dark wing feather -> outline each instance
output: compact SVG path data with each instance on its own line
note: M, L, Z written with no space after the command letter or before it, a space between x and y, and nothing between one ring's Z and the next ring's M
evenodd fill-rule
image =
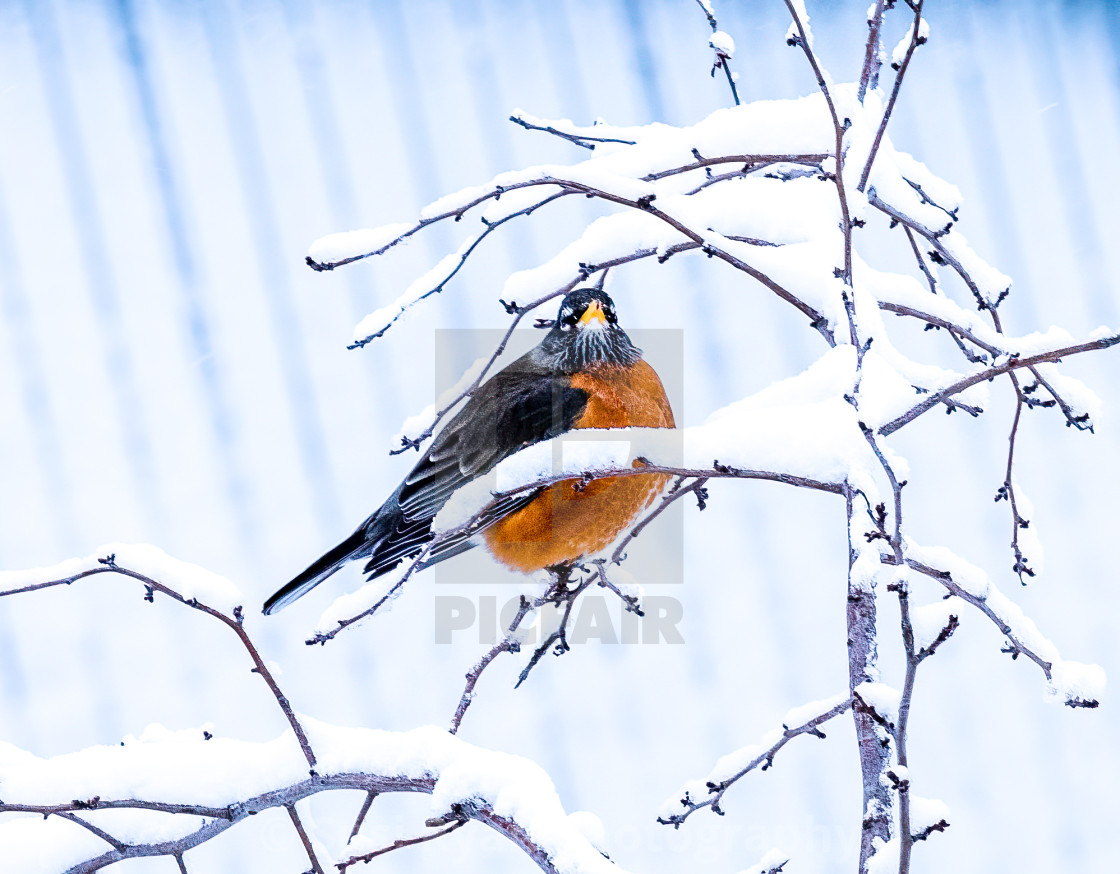
M408 556L417 553L430 538L431 522L456 489L492 470L500 461L528 445L552 438L571 429L586 407L588 392L570 387L563 378L516 367L519 362L493 377L442 430L425 455L404 480L395 501L402 518L391 533L375 547L365 570L374 576L387 571ZM425 567L473 547L473 537L493 523L533 501L539 490L512 496L490 509L473 529L441 542L424 561Z
M399 496L399 505L406 519L433 518L453 492L466 483L493 469L500 461L524 447L553 437L570 430L587 405L588 392L570 387L563 379L547 374L506 370L494 377L440 433L426 455L406 477Z
M431 539L431 522L456 489L493 469L500 461L524 447L569 431L585 410L589 393L572 387L537 363L529 353L489 380L448 423L394 494L347 539L299 574L266 602L265 613L273 612L294 601L351 560L369 557L365 569L371 579L390 570L406 558L418 554ZM540 490L512 496L489 510L473 531L443 540L423 562L426 567L473 547L473 535L532 501Z

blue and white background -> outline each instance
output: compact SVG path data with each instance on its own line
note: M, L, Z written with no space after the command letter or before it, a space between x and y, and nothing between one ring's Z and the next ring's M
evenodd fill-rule
M426 202L511 167L574 159L572 146L506 122L511 110L586 121L692 123L727 102L726 83L709 77L708 24L692 0L436 0L302 3L295 0L1 0L0 5L0 568L45 566L111 541L147 542L231 577L249 596L250 627L298 710L328 721L396 729L446 722L481 646L468 635L434 645L432 581L422 575L388 614L320 649L302 644L320 610L358 575L340 576L276 618L256 617L255 604L371 512L412 462L386 453L400 423L432 401L436 329L502 327L501 281L557 252L594 213L568 201L488 239L444 294L409 323L360 351L346 351L352 325L442 256L463 229L435 228L388 258L318 275L301 263L309 242L329 232L411 219ZM776 843L794 858L788 871L854 870L861 792L850 721L785 750L772 771L751 775L727 795L723 819L700 812L676 832L653 822L659 804L725 753L759 738L791 707L846 689L843 512L836 499L758 483L713 483L710 510L685 512L684 646L586 645L544 665L515 693L513 660L493 666L462 729L466 740L532 757L552 774L566 808L600 814L618 862L635 871L737 872ZM1014 334L1061 324L1077 336L1120 320L1117 238L1120 234L1120 10L1109 2L927 2L933 37L913 63L892 128L892 140L963 190L962 228L978 252L1016 280L1003 320ZM915 850L916 871L1116 870L1117 707L1075 712L1044 703L1038 671L999 653L1000 637L981 616L966 615L955 639L922 670L914 703L910 755L914 791L950 805L953 827ZM1044 572L1023 590L1010 571L1008 508L991 500L1002 480L1011 402L1003 385L980 420L930 415L901 432L894 445L912 462L908 525L924 542L948 544L989 571L1070 658L1099 663L1120 679L1116 556L1120 398L1115 354L1104 352L1065 365L1100 393L1107 409L1095 435L1070 432L1052 410L1028 413L1017 471L1047 553ZM147 605L132 582L105 578L0 603L0 738L43 756L114 742L153 723L266 740L285 727L228 632L165 601ZM611 289L627 327L684 329L683 424L807 366L821 350L819 337L727 265L685 256L619 271ZM786 47L784 3L719 2L720 25L735 37L743 100L799 96L816 88L801 54ZM188 854L192 872L298 872L307 862L283 812L273 811ZM521 870L531 864L498 837L475 828L377 860L384 871ZM838 82L859 75L866 2L810 4L819 53ZM367 826L393 839L422 829L423 800L380 799ZM311 803L319 831L347 829L360 796ZM126 873L174 871L166 859L120 865ZM888 666L897 642L887 608L882 645Z

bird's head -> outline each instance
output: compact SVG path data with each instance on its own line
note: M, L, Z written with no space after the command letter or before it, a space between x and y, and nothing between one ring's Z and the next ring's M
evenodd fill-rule
M609 295L597 288L575 289L564 297L557 318L539 348L552 368L565 372L573 372L596 367L627 367L641 358L641 350L634 346L625 332L619 325L613 301Z

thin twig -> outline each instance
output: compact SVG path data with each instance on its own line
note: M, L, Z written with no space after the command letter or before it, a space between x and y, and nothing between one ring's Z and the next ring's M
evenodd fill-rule
M56 815L63 819L70 821L84 828L108 843L116 849L121 850L125 849L127 845L85 819L69 812L58 812Z
M904 224L901 226L907 238L919 268L925 277L930 288L931 294L940 295L940 290L936 278L927 264L918 246L911 228ZM966 359L975 364L987 364L987 358L972 351L962 341L962 331L954 326L947 325L944 326ZM981 345L991 353L992 349Z
M456 735L468 708L473 701L475 688L483 672L501 652L519 652L520 644L516 637L516 633L521 623L532 607L532 603L522 595L520 599L519 608L509 626L503 639L493 646L466 675L466 683L450 725L449 732Z
M292 823L298 834L306 852L315 874L325 874L324 870L319 862L313 847L295 807L295 802L285 806Z
M618 564L626 557L626 549L633 540L640 535L647 525L664 512L672 503L690 493L706 496L705 485L710 477L706 475L700 476L693 480L689 485L682 487L685 475L677 475L681 477L676 484L662 499L659 505L635 525L619 543L613 552L611 558L611 563ZM729 471L728 476L732 475L730 468L720 465L718 467ZM713 473L720 473L719 469L714 466Z
M939 240L951 227L951 223L941 230L935 231L903 213L880 198L873 186L867 193L868 201L871 205L888 215L891 219L912 229L928 241L942 260L953 268L968 287L981 311L994 309L997 305L986 299L971 276L956 257Z
M740 105L740 100L737 89L735 77L728 64L730 57L712 44L716 54L716 58L711 71L713 77L716 70L722 68L725 72L735 105ZM719 25L709 5L697 0L697 4L705 14L713 34L719 32Z
M398 839L390 845L365 854L351 857L335 865L339 872L343 872L351 866L360 863L367 863L377 857L402 848L433 840L451 833L467 824L466 818L454 822L450 825L436 832L410 839Z
M567 628L575 601L596 580L596 574L583 580L575 589L567 589L567 577L560 577L554 585L552 597L545 599L559 605L563 603L564 607L560 622L556 630L551 633L534 652L519 676L514 688L519 688L546 652L555 647L554 654L559 656L571 650L567 638Z
M1024 574L1033 578L1035 571L1027 563L1019 544L1019 531L1029 525L1029 521L1021 516L1018 509L1018 501L1014 484L1013 469L1017 435L1025 400L1023 390L1015 374L1011 372L1010 377L1016 397L1016 405L1008 440L1008 450L1004 481L1002 486L997 493L996 500L1007 499L1011 508L1012 526L1013 531L1011 545L1015 559L1013 569L1022 584L1026 585Z
M764 165L783 163L816 166L829 157L829 153L776 153L774 154L748 154L726 155L708 158L698 157L695 162L664 170L650 173L642 177L643 181L651 182L700 169L726 164L738 164L758 170Z
M550 125L544 126L529 122L523 118L512 114L508 120L528 130L545 132L561 138L583 148L593 150L596 143L613 143L627 145L635 145L635 141L615 138L568 133L555 128Z
M371 807L378 794L376 791L370 790L366 795L362 806L355 820L348 839L348 844L358 834Z

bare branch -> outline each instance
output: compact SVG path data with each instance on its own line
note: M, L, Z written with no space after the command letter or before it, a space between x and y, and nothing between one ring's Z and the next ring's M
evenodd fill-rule
M621 540L611 556L611 561L616 564L622 561L626 555L626 549L633 540L641 534L645 527L667 509L669 505L690 493L706 496L705 484L708 480L708 476L701 476L697 478L687 486L682 487L685 477L680 474L677 482L663 498L660 504L629 531L625 537ZM731 471L717 462L713 466L713 470L717 467ZM701 503L700 508L705 508Z
M635 145L635 141L606 137L596 137L588 135L580 135L562 131L550 125L543 126L528 121L522 117L515 115L510 115L508 120L528 130L545 132L561 138L583 148L593 150L596 143L614 143L626 145Z
M468 708L473 701L475 688L483 672L501 652L519 652L520 644L516 637L516 633L521 623L534 605L522 595L520 599L519 609L511 622L503 639L493 646L466 675L467 681L449 728L450 734L456 734Z
M467 819L461 819L436 832L410 839L398 839L390 845L368 853L351 857L335 865L340 873L351 866L360 863L367 863L377 857L399 849L433 840L451 833L467 824Z
M549 635L534 652L529 661L521 672L515 685L516 689L527 679L531 671L539 662L543 655L555 646L554 655L559 656L571 650L567 638L567 628L575 601L596 579L597 575L593 575L583 580L573 589L568 589L569 576L572 569L561 567L554 570L555 581L543 601L554 603L558 606L562 603L564 607L560 622L556 630Z
M783 154L749 154L727 155L710 158L697 156L697 160L693 163L647 174L642 180L651 182L704 168L726 164L742 164L744 169L739 173L744 174L775 164L785 163L816 166L829 157L828 153L785 153Z
M62 811L55 814L58 816L76 824L84 828L111 845L114 849L119 850L125 849L127 845L115 838L107 832L94 825L85 819L74 814Z
M348 843L354 839L358 834L371 807L378 794L377 792L372 790L367 793L362 806L351 830Z
M1011 509L1013 535L1011 541L1011 545L1015 559L1013 569L1022 584L1026 585L1025 575L1032 577L1036 574L1028 565L1019 544L1019 531L1029 525L1029 521L1019 514L1017 494L1014 486L1013 469L1017 435L1023 409L1025 405L1025 396L1016 374L1012 373L1008 375L1012 383L1016 398L1016 405L1008 440L1008 450L1004 481L997 493L995 500L1007 499Z
M292 823L298 834L310 861L314 874L325 874L325 873L315 853L310 840L299 817L294 802L285 806Z

